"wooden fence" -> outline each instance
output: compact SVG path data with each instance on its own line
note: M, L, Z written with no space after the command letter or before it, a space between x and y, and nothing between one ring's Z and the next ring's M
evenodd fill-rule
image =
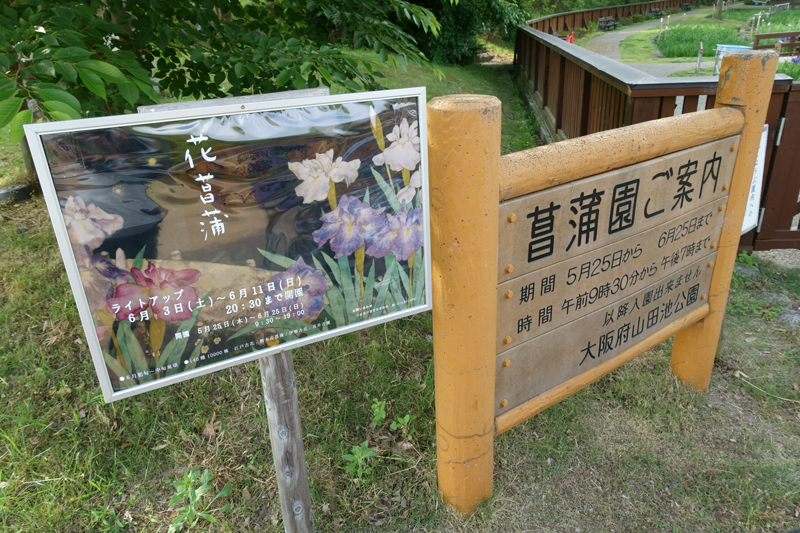
M542 139L549 143L666 117L679 115L714 107L718 79L712 76L683 78L657 78L533 28L520 26L517 31L515 58L515 72L540 120ZM792 179L792 172L800 163L800 84L783 74L778 74L775 79L766 120L769 128L761 208L764 214L760 232L753 230L742 237L741 247L745 249L800 248L800 230L793 226L792 218L799 212L800 180Z
M698 0L658 0L647 2L590 9L560 13L527 21L527 26L549 34L557 34L572 31L578 28L588 29L588 22L597 22L600 17L612 17L616 19L637 15L649 15L654 9L662 11L673 8L681 9L682 5L687 3L695 7L702 3Z
M780 56L794 56L800 54L800 30L793 32L786 32L759 34L755 35L753 49L775 49L775 43L766 44L762 44L763 41L777 39L782 39L781 47L779 52Z

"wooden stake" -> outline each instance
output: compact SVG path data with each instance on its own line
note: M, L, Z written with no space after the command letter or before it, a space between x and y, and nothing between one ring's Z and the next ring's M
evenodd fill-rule
M699 75L701 66L701 63L703 55L703 42L700 42L700 46L699 48L697 64L696 69L696 75Z
M718 86L715 107L730 107L740 110L744 117L744 125L738 153L734 168L728 204L725 213L725 220L719 244L719 251L711 283L709 298L710 313L704 318L676 335L671 360L671 368L678 379L703 392L708 388L721 331L747 200L778 61L778 55L773 51L745 51L727 53L723 59Z
M443 499L464 514L471 512L480 501L492 496L494 422L495 342L497 307L497 256L499 227L499 174L501 103L495 96L453 95L433 99L428 104L428 127L433 279L433 326L438 483Z
M300 418L291 351L282 351L278 354L268 356L259 360L269 431L279 493L285 533L309 533L314 531L311 500L302 437Z

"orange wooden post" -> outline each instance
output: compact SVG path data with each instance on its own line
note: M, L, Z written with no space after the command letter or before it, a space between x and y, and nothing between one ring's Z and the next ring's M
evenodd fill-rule
M726 54L722 63L717 91L715 107L730 107L740 110L744 116L744 124L739 150L734 168L729 198L709 295L710 312L706 317L676 335L671 358L671 368L678 379L702 391L708 388L723 321L749 190L778 61L778 55L772 51L747 51Z
M493 460L497 265L501 104L496 97L472 95L454 95L431 100L427 106L432 245L433 307L433 335L436 393L435 398L436 413L438 486L444 500L466 515L492 493Z

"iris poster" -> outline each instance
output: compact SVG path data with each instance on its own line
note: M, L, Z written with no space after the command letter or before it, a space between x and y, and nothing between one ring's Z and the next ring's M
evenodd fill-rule
M424 89L397 90L69 121L26 126L27 136L106 402L111 401L268 355L429 309L431 300Z

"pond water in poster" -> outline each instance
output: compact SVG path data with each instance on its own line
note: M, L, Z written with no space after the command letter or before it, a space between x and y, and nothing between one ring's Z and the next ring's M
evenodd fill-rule
M113 391L121 391L270 347L275 347L406 310L430 305L426 301L424 163L420 148L419 103L416 97L363 101L46 134L41 137L70 244Z

